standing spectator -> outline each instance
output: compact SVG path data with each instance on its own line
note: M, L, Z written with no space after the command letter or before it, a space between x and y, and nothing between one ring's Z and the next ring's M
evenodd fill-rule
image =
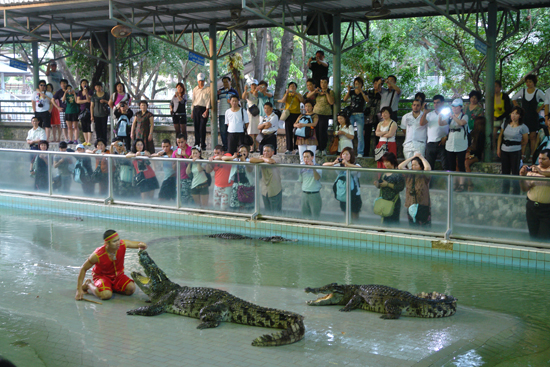
M159 188L158 180L149 160L151 153L146 149L144 140L138 137L133 144L132 151L125 156L128 158L138 157L132 161L136 174L134 181L136 185L135 185L141 194L141 199L153 198L154 190Z
M176 185L177 183L175 166L175 162L163 161L163 166L164 178L159 191L158 196L159 201L166 201L175 200L177 192ZM172 157L173 153L170 140L168 139L163 139L161 145L162 149L158 152L151 155L151 157L170 158Z
M55 102L59 108L59 115L61 128L63 132L65 140L70 140L68 132L68 128L65 117L66 103L63 98L67 90L68 82L66 79L60 79L60 87L53 96Z
M308 78L306 82L306 91L302 96L304 100L315 100L316 93L316 89L315 80L311 78Z
M53 97L50 101L53 107L50 112L50 124L52 129L53 137L53 142L61 141L61 127L60 112L61 108L57 102ZM47 83L46 86L46 91L54 95L55 92L51 83Z
M405 133L405 140L403 146L403 152L405 159L412 158L417 152L423 157L426 151L427 133L427 120L422 118L424 113L421 110L422 100L418 99L415 99L412 104L412 111L403 116L401 122L401 128Z
M498 137L498 132L502 124L509 115L512 109L510 98L507 94L502 92L502 86L500 81L495 81L495 88L494 111L494 121L493 125L492 146L495 150Z
M70 169L70 166L73 160L70 156L66 155L60 156L55 156L54 159L53 167L57 169L58 173L57 177L59 177L60 183L59 191L63 194L69 193L71 185L72 179L72 173ZM67 143L63 141L59 143L59 150L62 152L68 152Z
M373 128L373 126L377 126L379 122L378 112L380 111L381 96L380 93L382 85L384 81L382 77L375 77L373 83L373 88L367 91L367 95L369 100L366 106L364 114L365 116L364 139L365 143L364 152L359 151L359 153L366 157L371 155L371 139Z
M117 138L118 136L123 141L127 150L131 150L131 133L132 125L131 121L133 116L133 111L129 107L129 105L123 101L118 104L119 108L115 110L114 115L116 120L115 129Z
M342 111L338 114L337 119L338 124L334 134L336 139L338 139L338 155L342 152L344 148L348 147L353 149L353 141L355 132L353 125L351 125L350 119L345 112Z
M46 133L44 129L39 126L40 122L40 118L35 116L31 119L32 127L28 132L26 139L26 141L29 146L31 150L39 150L39 143L44 140L46 140Z
M268 88L268 84L265 80L261 80L259 84L257 89L256 89L255 93L258 98L258 106L260 113L260 118L265 116L265 112L263 106L268 102L272 104L273 106L273 92L269 89ZM260 147L260 151L261 153L261 149Z
M251 166L237 165L232 165L228 181L233 181L233 184L230 199L230 207L237 210L242 211L253 209L255 202L254 198L253 179L250 174L252 170ZM249 147L242 144L232 156L225 156L221 159L225 161L249 162ZM246 196L242 194L243 191L248 191ZM239 195L240 190L242 195Z
M228 125L227 132L228 130L228 153L233 154L237 151L237 147L244 143L244 133L248 126L248 114L245 114L243 109L239 105L239 100L238 96L232 96L230 100L230 104L231 108L225 111L225 124Z
M329 119L331 119L333 114L333 107L335 100L334 92L328 88L328 78L323 76L320 80L320 87L316 88L315 93L315 104L313 112L318 115L318 123L316 126L316 134L318 141L318 149L321 155L322 156L327 146L328 138Z
M381 99L380 106L380 114L383 107L390 107L392 112L391 117L396 122L398 117L399 100L402 93L401 89L396 85L396 76L390 74L385 81L388 87L388 88L381 87L380 90Z
M509 119L505 120L501 127L501 132L498 139L497 150L497 155L501 158L503 175L519 175L521 156L524 151L528 141L529 128L523 121L524 112L522 108L516 106L511 111ZM509 194L510 186L510 181L504 178L502 189L502 194ZM514 180L513 195L519 195L520 191L519 183Z
M351 113L350 120L352 127L356 124L357 128L358 142L357 157L363 157L365 145L364 129L365 127L365 106L369 99L368 95L363 90L364 80L360 77L356 77L354 80L354 87L348 86L348 91L343 100L346 101L351 98L350 109L351 107Z
M448 117L440 113L438 122L440 126L449 126L449 134L445 146L450 172L455 172L458 162L458 172L466 172L465 166L466 152L468 148L468 123L466 115L463 112L463 102L461 98L456 98L451 104L452 112ZM465 191L463 177L460 177L459 184L455 187L455 191Z
M81 123L81 127L84 138L83 146L90 146L91 144L92 133L91 126L91 91L88 85L88 81L85 79L80 80L80 89L77 95L76 101L80 106L80 110L79 119Z
M78 144L78 117L79 107L76 101L76 94L72 86L68 85L63 95L62 100L66 105L65 112L65 120L67 127L67 138L69 144Z
M485 144L485 132L486 120L484 116L478 116L475 120L474 125L474 129L470 135L471 139L471 143L466 153L465 168L467 172L472 172L471 167L474 163L481 161L483 156ZM468 191L473 191L473 184L471 179L467 179Z
M181 204L185 206L186 204L190 204L192 202L191 191L191 177L186 173L187 163L181 162L180 165L180 188ZM184 134L180 134L177 138L177 149L175 149L172 155L172 158L187 159L191 158L192 151L191 147L187 143L187 139Z
M321 87L320 82L321 78L328 78L329 65L328 62L324 61L325 58L324 51L318 50L315 55L315 58L311 57L309 58L307 66L308 66L308 69L312 71L312 79L314 80L316 87Z
M44 191L48 190L49 186L48 169L48 156L44 154L39 154L34 157L34 159L31 165L30 175L35 177L34 189L40 191ZM45 140L41 140L39 143L39 151L47 151L49 148L49 143Z
M125 87L123 83L118 81L115 85L115 91L111 96L108 103L110 108L115 111L120 108L119 103L124 102L128 105L132 104L131 103L131 97L129 93L126 93Z
M61 72L57 70L57 62L54 60L50 60L50 61L47 68L46 74L49 84L50 82L53 86L53 90L56 91L60 89L61 88L60 83L63 78L63 76Z
M386 217L382 217L382 224L399 224L399 220L401 208L401 202L399 194L405 187L405 182L403 176L400 174L384 173L379 180L374 181L375 186L380 189L380 196L383 200L394 201L394 209L392 215ZM384 168L389 169L397 169L398 165L396 155L392 152L386 152L381 159L384 164Z
M317 114L313 113L315 103L312 99L307 99L304 103L305 113L299 116L297 120L293 126L297 129L306 128L306 130L310 131L310 135L307 137L297 136L296 143L297 144L301 162L301 164L304 164L303 157L303 153L307 150L314 151L313 160L315 160L315 153L317 148L316 127L318 123L319 118Z
M323 171L309 167L305 167L300 170L298 181L302 183L301 210L302 217L307 218L319 219L322 206L322 199L320 192L322 186L320 180ZM305 150L303 153L303 165L308 166L315 166L317 165L314 160L314 152L310 150Z
M261 120L261 122L258 126L258 129L262 132L263 138L260 143L259 148L262 153L263 151L263 147L267 145L271 145L274 149L274 154L277 154L277 131L279 127L279 119L277 115L273 111L273 106L270 102L266 102L263 107L264 109L264 115Z
M258 126L260 122L260 115L253 116L250 112L250 107L254 106L258 107L259 100L257 96L257 90L258 82L256 79L252 79L250 87L250 92L248 91L248 87L246 84L243 94L242 98L246 100L248 108L247 113L249 123L248 126L248 133L253 139L253 148L252 152L256 152L256 148L259 144L256 140L256 138L259 133Z
M131 133L132 140L139 139L144 139L145 149L151 153L155 153L154 140L153 142L154 119L154 115L148 111L148 101L142 100L139 105L141 110L136 113L134 120L132 124Z
M229 206L229 202L233 183L230 178L231 169L231 165L227 164L211 164L206 169L207 173L214 171L215 176L214 179L214 198L213 203L215 208L219 206L219 210L225 211ZM214 149L213 155L209 159L210 163L216 160L223 160L223 146L217 145ZM231 156L228 152L225 156Z
M548 88L545 92L544 112L545 118L545 122L546 126L550 129L550 117L549 113L550 107L550 88Z
M231 79L227 76L222 78L223 87L217 91L217 97L219 101L219 131L221 136L222 144L224 148L224 152L228 148L227 138L227 126L225 123L225 113L230 107L230 100L233 95L239 97L238 93L235 89L231 87Z
M211 95L210 88L205 85L205 80L206 78L204 73L198 73L197 78L198 85L193 89L192 112L192 117L194 124L195 145L200 146L203 150L206 149L206 127L208 120L209 110L211 106Z
M362 200L360 194L360 186L359 179L361 174L357 171L351 171L350 194L350 206L352 219L357 220L359 217L359 213L362 207ZM346 199L347 195L346 186L346 171L339 171L338 175L334 184L333 189L336 200L340 202L340 208L344 213L346 209ZM352 148L346 147L340 154L335 161L323 163L323 166L336 166L353 168L362 167L356 163L355 156Z
M550 240L550 186L548 182L540 181L526 181L522 180L521 183L522 190L527 192L526 217L529 233L532 239L537 240L546 241ZM525 165L520 169L520 176L542 177L550 177L550 149L543 149L540 153L538 159L540 164L529 167Z
M208 205L209 193L208 186L208 179L206 175L205 169L201 163L194 162L198 159L202 159L201 154L201 150L199 146L194 146L192 149L192 157L193 163L189 164L186 169L186 173L192 176L191 188L190 192L196 206L200 208L206 208Z
M405 175L406 197L405 204L409 221L409 225L414 226L431 226L431 207L429 190L430 180L430 176L426 175L409 174ZM412 170L419 171L430 171L431 167L425 158L421 154L417 152L414 156L407 159L398 165L398 169L404 170L408 169L409 162Z
M40 127L45 129L46 135L46 140L49 140L50 136L51 126L51 111L53 106L51 103L53 96L51 93L46 91L46 82L42 79L39 83L39 91L34 92L32 96L32 106L34 114L41 122Z
M423 104L423 114L421 118L421 123L425 124L427 120L427 134L428 138L426 148L426 152L425 156L433 170L435 167L436 158L441 160L443 170L448 170L447 155L445 149L445 145L448 133L448 126L439 126L439 116L443 109L445 101L443 95L436 95L433 98L434 111L430 111L427 107L426 103ZM448 115L451 111L443 111Z
M262 166L260 168L261 175L260 184L260 188L265 209L267 214L280 214L282 210L282 185L280 169ZM265 144L263 147L263 155L257 158L255 157L250 158L250 163L260 163L277 164L281 162L280 157L276 156L276 151L273 145L269 144ZM267 102L265 106L267 108Z
M521 107L523 108L524 112L523 120L525 125L529 128L530 152L530 156L527 160L523 155L523 162L530 162L537 157L530 157L533 156L536 148L537 138L537 133L540 129L539 116L539 111L538 106L539 102L544 102L545 98L544 92L536 87L538 79L536 75L529 75L525 77L525 82L526 88L523 88L516 93L512 98L512 102L515 108L519 106L517 100L522 99Z
M101 82L97 82L95 86L95 94L91 98L90 108L91 116L91 121L95 126L96 138L104 140L102 141L107 141L107 136L108 132L107 127L107 121L110 113L108 105L109 101L107 93L103 91L103 85Z
M397 155L396 137L395 139L397 128L397 123L391 118L392 114L392 109L386 106L382 108L381 113L382 120L378 123L375 134L379 137L379 142L376 148L380 148L386 144L386 152L391 152L395 155ZM377 168L384 168L385 166L383 161L380 158L377 163Z
M475 119L480 116L484 116L484 111L483 107L480 103L482 97L480 92L476 90L472 90L469 94L469 104L464 113L466 115L468 124L468 133L473 132L474 128Z
M296 138L293 132L294 128L294 124L301 113L300 108L300 103L305 101L304 100L300 93L296 93L297 88L297 84L294 82L290 82L284 95L278 102L281 103L285 103L284 109L288 111L288 115L284 121L285 125L285 134L286 146L287 150L284 154L292 154L297 149L296 142Z
M96 166L93 174L95 183L96 181L99 185L99 193L102 195L107 195L108 191L108 159L105 157L101 158L96 158ZM102 139L98 138L94 145L95 149L86 151L90 154L102 155L110 154L110 151L106 149L106 141Z
M185 135L187 140L187 119L186 110L187 96L185 87L183 83L179 82L176 86L176 91L170 103L170 112L173 119L173 123L176 135L177 137L181 134Z

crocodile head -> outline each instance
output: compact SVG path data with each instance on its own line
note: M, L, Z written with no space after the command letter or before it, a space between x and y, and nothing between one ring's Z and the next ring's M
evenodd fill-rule
M319 294L325 294L315 300L306 301L308 305L313 305L339 304L343 300L347 286L345 285L339 285L336 283L332 283L318 288L312 288L308 287L304 289L306 293Z
M145 276L139 272L132 272L131 276L137 286L152 299L157 299L173 289L177 284L170 281L166 275L149 256L146 250L140 250L138 253L140 265L144 268Z

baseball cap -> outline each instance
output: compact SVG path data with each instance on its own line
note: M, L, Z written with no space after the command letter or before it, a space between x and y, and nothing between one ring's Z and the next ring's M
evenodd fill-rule
M52 65L57 65L57 62L55 60L51 60L49 64Z
M76 149L85 149L84 145L82 144L78 144L76 147Z
M456 100L455 98L451 104L451 106L455 107L459 106L463 106L463 102L462 99L458 98Z
M206 78L204 73L199 73L197 76L197 81L204 81L205 79Z
M250 83L251 85L254 84L258 85L258 83L257 79L252 79Z

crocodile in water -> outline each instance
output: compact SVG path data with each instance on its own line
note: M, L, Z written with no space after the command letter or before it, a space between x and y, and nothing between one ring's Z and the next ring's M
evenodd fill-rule
M215 234L207 235L207 237L212 238L218 238L234 240L255 239L254 238L242 235L230 233L218 233L220 234ZM294 242L298 240L292 239L287 239L283 237L279 236L271 236L267 237L262 237L258 238L258 239L263 241L277 243L278 242Z
M456 312L456 305L457 299L451 296L435 292L431 293L422 293L415 295L405 291L390 287L381 285L339 285L336 283L332 283L319 288L305 288L305 293L322 294L327 294L315 300L306 301L308 305L346 305L340 311L347 312L357 308L385 314L380 318L389 319L398 319L402 314L406 316L428 318L436 318L450 316Z
M196 328L201 329L217 327L222 321L257 326L284 329L283 331L258 337L252 342L252 346L276 346L294 343L304 338L305 328L303 322L304 317L295 313L259 306L243 300L225 291L212 288L181 286L169 280L166 275L154 262L145 250L140 250L139 255L139 261L145 272L145 276L138 272L131 272L132 278L142 291L150 297L152 304L126 312L130 315L154 316L167 312L200 319L202 323Z

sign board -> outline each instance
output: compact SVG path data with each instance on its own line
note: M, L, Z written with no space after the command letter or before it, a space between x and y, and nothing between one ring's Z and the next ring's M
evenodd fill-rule
M27 67L28 67L27 63L25 62L13 59L10 59L10 63L9 66L11 67L25 71L27 71Z
M205 57L189 52L188 59L190 61L202 66L205 66Z
M484 55L488 54L487 53L487 45L482 42L478 39L476 37L475 42L475 47L478 51Z

